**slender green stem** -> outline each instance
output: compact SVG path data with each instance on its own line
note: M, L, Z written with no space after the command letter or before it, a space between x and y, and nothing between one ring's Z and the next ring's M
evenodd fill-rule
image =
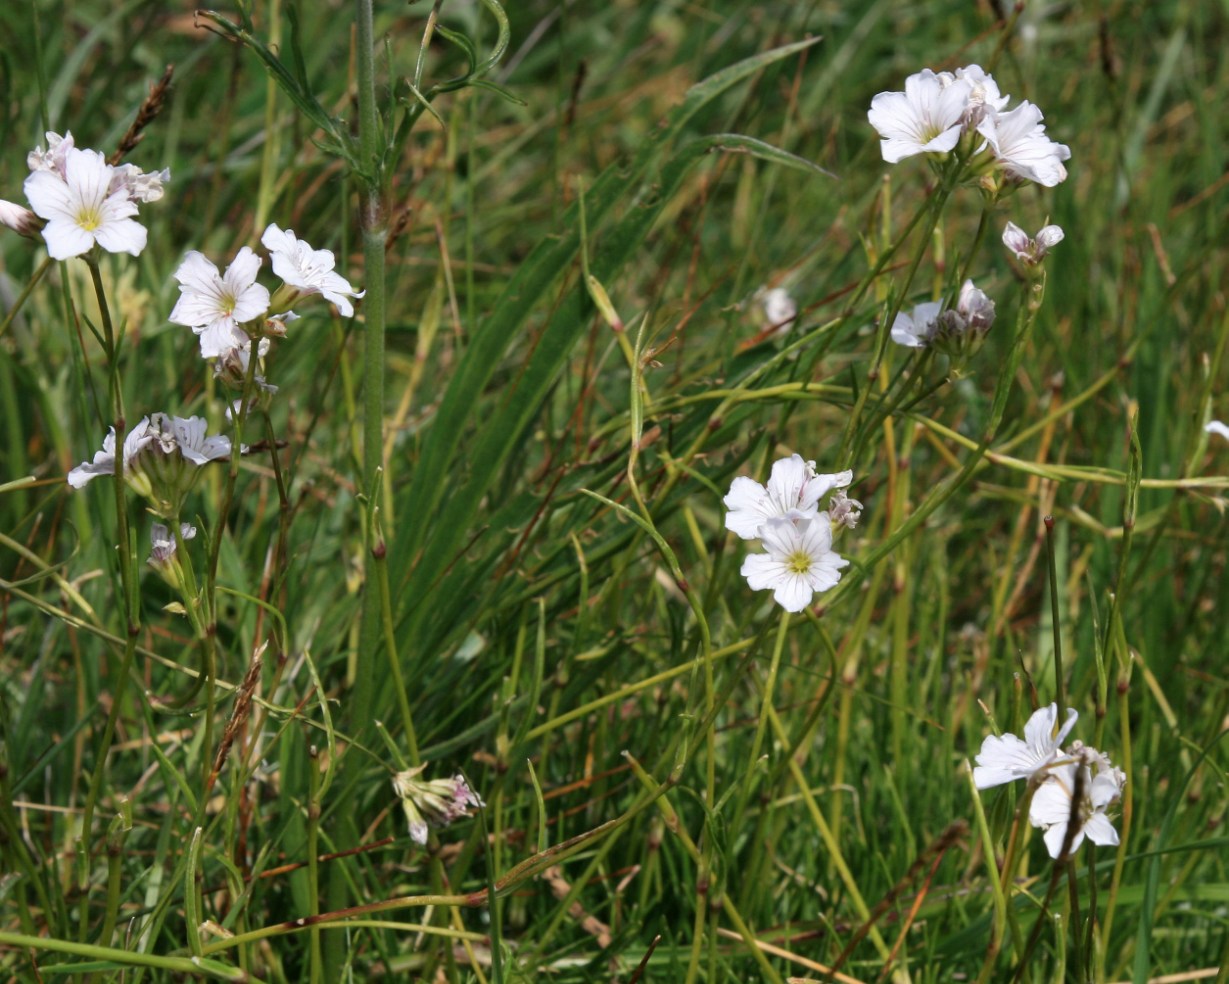
M318 844L321 807L320 802L320 766L316 745L311 745L309 749L309 788L307 828L308 902L309 917L319 916L319 881L318 862L319 848ZM321 932L319 926L313 926L310 935L309 984L319 984L324 967L321 945Z
M1055 522L1053 516L1047 515L1044 520L1049 577L1050 599L1053 633L1055 684L1055 689L1057 708L1057 720L1061 723L1065 718L1066 699L1062 660L1061 618L1060 614L1054 536L1054 528Z
M360 175L360 210L365 276L363 390L364 397L362 490L367 501L365 587L358 655L351 706L368 714L374 694L374 658L381 639L381 610L373 552L376 540L371 515L381 500L384 396L385 299L385 251L387 236L383 153L375 83L375 58L372 0L356 0L356 16L360 155L364 171Z
M400 666L395 636L386 553L382 539L375 548L374 566L379 585L381 622L392 681L397 697L411 765L417 767L421 762L412 713Z
M745 771L742 790L732 829L739 830L742 826L741 822L758 772L757 767L765 733L768 726L768 710L772 705L781 660L790 623L790 613L782 610L780 617L768 673L764 683L761 708L748 762Z

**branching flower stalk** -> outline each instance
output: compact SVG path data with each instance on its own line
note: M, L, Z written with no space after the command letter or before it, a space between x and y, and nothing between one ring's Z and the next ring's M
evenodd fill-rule
M88 885L91 854L91 826L106 768L106 762L124 700L140 629L139 600L128 520L123 449L127 429L118 363L118 343L98 262L98 246L85 256L99 308L104 334L117 453L115 457L114 486L121 587L124 601L125 643L109 711L99 743L95 765L83 808L81 838L85 850L79 854L83 864L78 874L82 886ZM82 941L88 932L89 921L84 910L80 928ZM87 906L88 893L84 891L82 905Z

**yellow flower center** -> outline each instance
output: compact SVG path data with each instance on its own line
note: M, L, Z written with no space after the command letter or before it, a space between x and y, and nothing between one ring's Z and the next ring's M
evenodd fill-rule
M76 219L77 223L84 231L91 232L95 231L102 223L102 217L96 206L84 206L77 214Z
M786 566L790 573L797 575L805 574L809 572L813 562L811 556L803 550L797 550L789 555L786 559Z

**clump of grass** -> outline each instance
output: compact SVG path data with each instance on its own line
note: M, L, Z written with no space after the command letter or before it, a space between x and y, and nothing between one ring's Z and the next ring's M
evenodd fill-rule
M0 680L0 963L10 978L305 980L914 980L1199 980L1225 976L1223 678L1226 444L1204 424L1226 414L1222 123L1205 109L1229 84L1214 46L1225 18L1199 3L1097 9L985 8L611 5L599 11L486 1L399 9L251 7L181 18L153 5L5 8L7 113L0 197L21 201L28 152L50 130L169 179L162 200L140 204L145 249L51 262L37 227L0 236L3 673ZM885 164L866 110L913 73L979 63L1006 93L1044 107L1048 137L1070 146L1066 180L1009 187L970 123L949 150ZM249 345L216 373L189 327L169 321L188 249L224 267L272 224L332 253L356 306L299 298L300 321L245 320ZM1097 760L1067 739L1027 783L981 790L970 767L988 735L1016 734L1051 701L1124 776L1103 826L1074 847ZM73 492L64 479L116 427L117 446L156 410L205 420L230 446L160 497L168 462L137 457ZM756 522L745 546L726 527L736 496L775 493L773 464L796 453L834 481ZM1030 235L1051 222L1066 232L1046 257L1017 257L998 242L1009 219ZM1068 769L1072 816L1047 842L1032 829Z

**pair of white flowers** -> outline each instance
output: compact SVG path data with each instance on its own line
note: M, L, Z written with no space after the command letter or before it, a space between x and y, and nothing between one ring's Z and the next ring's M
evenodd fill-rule
M298 317L288 309L298 298L316 294L333 303L344 317L352 317L354 312L350 299L363 297L335 269L335 256L330 250L316 250L289 231L270 223L260 241L269 252L273 271L284 282L274 295L256 280L262 261L248 246L242 248L223 274L202 252L190 251L174 275L180 286L180 297L169 317L170 322L191 327L200 340L201 357L219 359L219 369L244 374L249 364L253 335L263 339L257 353L264 356L268 343L262 337L267 334L284 334L285 323Z
M1001 95L996 82L976 64L952 71L936 73L928 69L907 77L904 92L881 92L873 98L867 119L880 135L883 159L891 164L921 153L943 154L954 150L964 136L980 143L974 153L988 152L1010 178L1031 181L1052 188L1068 176L1063 163L1071 157L1069 148L1050 139L1046 134L1041 111L1027 100L1006 111L1010 97Z
M972 775L977 788L983 789L1023 779L1037 786L1029 805L1029 823L1044 830L1044 840L1051 857L1058 858L1070 836L1067 854L1073 854L1087 837L1094 845L1115 846L1120 840L1105 811L1120 798L1127 779L1121 769L1112 766L1106 755L1077 741L1065 752L1061 746L1079 717L1075 709L1068 709L1067 719L1060 727L1056 703L1036 710L1024 727L1024 740L1012 734L985 738ZM1068 829L1073 821L1078 825L1072 833Z
M0 222L27 236L40 230L50 256L58 261L85 254L97 246L109 252L139 255L147 243L147 230L137 222L138 204L156 201L163 196L163 183L170 179L169 169L147 174L133 165L110 166L101 152L76 147L71 132L61 135L47 132L47 149L37 148L26 157L31 172L22 186L33 212L9 202L0 202Z
M753 590L773 590L774 600L789 612L797 613L808 607L814 594L828 590L840 582L840 571L850 563L832 550L834 528L856 526L862 505L844 493L853 480L852 470L834 474L817 474L814 461L805 461L797 454L775 461L766 487L748 477L736 477L723 501L728 510L724 526L744 540L759 540L767 552L747 555L740 572ZM819 511L819 500L830 492L834 493L827 512Z
M124 481L138 493L152 502L154 511L166 517L176 517L184 497L196 481L201 465L230 457L232 445L228 436L207 436L207 421L200 417L183 418L158 412L142 418L125 436L122 451L117 451L115 428L111 428L100 449L91 460L70 470L66 481L75 489L79 489L99 475L115 475L118 454L122 454Z

